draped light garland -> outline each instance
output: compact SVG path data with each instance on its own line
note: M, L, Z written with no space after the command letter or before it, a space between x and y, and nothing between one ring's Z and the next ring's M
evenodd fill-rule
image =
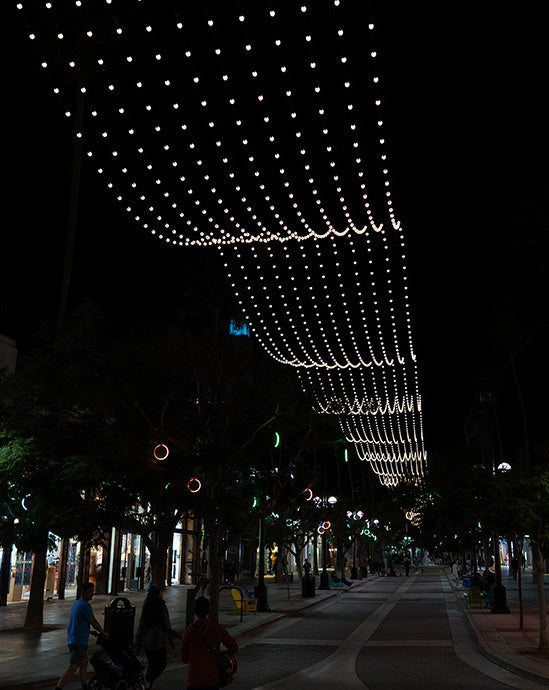
M20 4L30 37L65 109L83 139L87 155L119 203L137 225L169 245L217 247L248 323L261 346L277 361L295 367L318 412L337 415L346 439L386 485L422 480L426 462L416 356L413 347L403 229L394 209L382 109L382 92L374 23L365 18L363 5L346 0L317 0L313 3L234 1L157 3L152 0L61 0ZM82 125L74 113L78 99L85 105Z

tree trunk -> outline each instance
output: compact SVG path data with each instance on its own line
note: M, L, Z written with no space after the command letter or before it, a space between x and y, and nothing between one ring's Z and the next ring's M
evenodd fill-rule
M285 546L279 545L279 568L282 582L288 582L288 551Z
M116 596L118 593L120 576L121 560L121 531L119 528L115 528L114 539L112 550L113 559L112 566L112 577L108 594Z
M524 606L522 582L522 556L523 538L515 537L513 540L513 557L518 560L517 580L519 603L519 629L524 629Z
M66 538L62 538L60 545L59 554L58 579L57 584L57 591L58 599L65 600L66 577L69 540Z
M150 553L151 582L159 585L163 587L166 585L167 565L167 557L172 538L172 531L164 530L156 532L155 540L147 539L146 543Z
M294 553L296 564L296 568L298 573L298 577L300 581L303 579L303 552L305 548L306 544L303 542L300 543L296 540L294 543Z
M222 573L222 551L220 548L220 541L219 526L214 523L211 528L210 532L209 547L209 560L210 582L209 586L210 596L210 608L209 617L211 620L218 621L219 609L219 599L220 585Z
M2 549L3 553L2 562L0 569L0 606L7 606L7 598L9 587L11 558L12 550L12 543L2 543Z
M34 552L34 558L31 582L31 587L24 625L24 629L28 631L41 631L43 627L43 616L44 588L46 576L47 540L46 535L43 547Z
M290 600L290 585L289 587L290 580L289 563L289 559L288 555L290 550L286 547L284 547L284 556L286 579L287 599Z
M538 649L544 651L549 651L549 637L547 627L546 600L544 586L544 562L543 557L537 542L532 542L532 546L534 555L534 566L537 576L538 596L539 618L539 638Z
M81 542L80 549L77 582L77 590L76 595L78 599L81 595L82 585L89 581L90 569L90 546L88 541L82 540Z
M532 572L532 584L539 584L539 573L541 569L543 571L542 564L538 562L540 555L539 549L536 548L537 546L533 539L531 539L530 544L532 552L532 559L533 563Z

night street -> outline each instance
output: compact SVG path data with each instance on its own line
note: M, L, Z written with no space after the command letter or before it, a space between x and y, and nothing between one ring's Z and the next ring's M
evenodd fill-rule
M194 690L224 687L219 647L239 648L235 690L451 690L549 687L548 579L549 575L549 123L547 26L542 4L505 7L496 4L346 0L22 0L0 6L0 21L5 29L3 203L0 242L0 689L30 690L184 690Z
M349 590L302 613L297 613L270 625L258 635L240 640L239 669L234 689L247 690L266 688L284 690L295 688L306 690L336 688L343 690L391 690L405 685L408 689L443 688L495 690L508 687L527 689L545 686L509 672L482 656L446 577L436 572L417 576L377 579L374 583L366 581L357 583ZM154 686L160 689L174 688L184 675L184 668L166 672Z

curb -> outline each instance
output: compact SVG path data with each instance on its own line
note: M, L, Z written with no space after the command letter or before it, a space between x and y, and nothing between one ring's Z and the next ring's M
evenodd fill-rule
M465 619L467 624L473 635L474 641L478 651L486 658L490 661L510 672L542 685L549 686L549 677L541 675L517 665L510 661L488 650L486 646L481 641L482 635L472 620L470 619L465 610Z
M478 652L487 659L498 666L514 674L542 685L549 686L549 678L538 674L515 664L489 650L482 641L483 636L468 613L464 600L459 591L449 582L458 602L466 623L472 634L473 639Z
M267 621L260 623L256 626L240 633L235 634L235 639L242 638L271 624L276 621L283 619L292 615L297 612L303 611L331 598L336 596L341 592L334 592L334 593L324 597L323 598L294 609L283 613Z

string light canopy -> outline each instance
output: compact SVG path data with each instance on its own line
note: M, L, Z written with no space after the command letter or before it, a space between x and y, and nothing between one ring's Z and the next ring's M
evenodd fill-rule
M29 36L77 137L81 136L88 159L135 225L171 246L214 246L221 255L246 321L258 342L276 361L295 367L318 412L338 415L342 431L361 459L369 462L382 483L392 487L403 480L422 481L426 464L416 356L413 345L403 226L393 205L389 155L383 115L383 94L375 27L361 3L339 0L258 3L254 0L158 3L151 0L61 0L19 3Z

